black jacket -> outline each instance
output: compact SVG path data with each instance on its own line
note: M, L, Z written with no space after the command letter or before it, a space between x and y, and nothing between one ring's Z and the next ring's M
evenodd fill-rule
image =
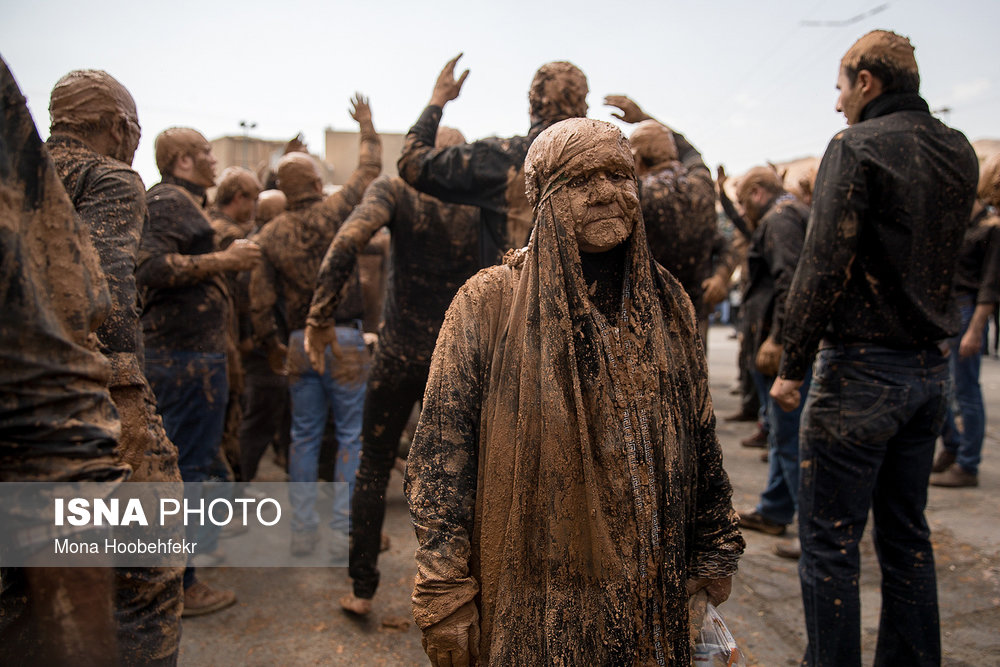
M788 297L781 377L801 380L822 337L841 342L868 342L895 349L920 349L956 334L959 327L958 314L950 297L957 256L971 212L978 176L978 159L965 136L933 118L919 95L898 93L880 95L863 110L862 121L837 134L830 142L819 169L811 217L799 265Z

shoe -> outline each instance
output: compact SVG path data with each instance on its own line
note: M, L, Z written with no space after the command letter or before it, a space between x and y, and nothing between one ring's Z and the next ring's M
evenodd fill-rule
M768 441L768 436L767 432L760 428L758 428L757 432L753 435L740 441L740 445L743 447L752 448L763 448L767 447Z
M293 532L290 545L290 551L293 556L306 556L313 553L319 540L319 536L318 531L311 531L307 532Z
M934 473L939 473L943 472L956 461L956 453L946 448L942 447L935 458L932 465L931 472Z
M757 413L749 413L741 410L737 412L722 417L723 421L728 422L752 422L757 420Z
M769 450L767 449L763 449L760 455L760 460L765 463L769 463Z
M190 617L208 614L227 608L236 602L236 597L233 591L211 587L202 581L197 581L184 590L184 603L181 617Z
M949 487L953 488L966 487L978 487L978 475L966 471L958 464L956 463L951 465L942 472L931 474L929 481L930 485L941 487Z
M352 593L348 593L340 598L339 602L342 609L347 612L359 616L366 616L372 611L372 599L358 598Z
M380 539L380 552L384 552L389 550L391 546L391 540L387 534L383 532Z
M797 537L789 541L781 542L774 544L773 551L777 556L794 560L798 560L801 556L801 546L800 541Z
M786 524L774 522L766 518L755 509L739 513L739 525L745 528L776 536L784 535L786 531Z

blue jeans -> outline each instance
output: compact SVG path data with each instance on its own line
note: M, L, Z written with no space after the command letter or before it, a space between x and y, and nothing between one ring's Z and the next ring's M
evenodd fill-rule
M960 432L956 427L950 401L942 437L945 448L956 454L956 461L961 468L970 473L977 474L980 462L985 433L985 411L980 383L981 351L986 345L986 327L981 333L982 345L977 353L967 358L959 358L959 346L962 337L968 329L976 304L972 297L960 297L959 304L962 321L960 333L949 341L951 352L949 359L955 397L962 420L962 428Z
M899 351L866 344L829 347L819 352L802 422L799 522L802 551L799 568L808 640L804 665L847 667L860 665L861 647L859 584L860 569L859 544L871 508L874 520L873 535L882 575L882 604L875 665L940 665L941 651L935 569L929 529L924 515L935 441L943 423L949 380L947 362L939 350Z
M178 449L178 464L183 482L228 481L230 473L221 458L220 449L225 422L229 388L225 353L209 353L155 349L147 349L145 359L146 376L157 399L157 409L162 417L165 432ZM207 521L205 526L190 525L186 538L197 543L199 552L209 553L216 550L220 528ZM195 582L194 568L188 566L184 575L184 587L188 588ZM185 496L190 504L198 501L185 488Z
M800 407L791 412L784 411L769 394L774 377L764 375L754 368L753 377L758 393L762 398L762 404L766 404L766 417L768 424L769 467L766 485L756 509L762 516L776 523L791 524L796 512L799 481L799 436L801 411L810 385L811 373L807 374L800 389Z
M319 457L328 412L332 410L335 434L338 448L334 482L347 482L349 493L335 493L331 526L333 530L348 536L350 529L350 502L360 458L362 421L365 390L370 361L361 330L355 326L337 326L336 331L343 358L335 360L328 346L325 357L325 372L321 375L312 368L304 349L304 330L296 330L291 335L288 347L289 392L291 401L292 422L289 455L289 476L291 482L307 482L311 484L291 484L289 493L293 511L291 527L294 532L310 532L318 529L319 519L315 506Z

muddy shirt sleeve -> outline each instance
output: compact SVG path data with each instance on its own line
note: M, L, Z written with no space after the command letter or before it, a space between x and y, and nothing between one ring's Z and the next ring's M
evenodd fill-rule
M735 228L747 239L752 238L752 233L749 229L747 222L740 214L724 189L720 187L718 196L720 204L725 214L730 220Z
M92 229L91 237L98 252L112 298L112 311L97 332L102 348L112 365L111 386L141 384L144 379L137 354L142 347L135 276L136 262L140 241L147 217L144 187L138 174L130 169L115 169L105 171L88 186L75 201L76 210Z
M414 617L419 627L424 628L446 617L477 595L480 586L470 571L471 547L477 486L478 442L486 344L482 339L483 318L469 288L474 278L456 296L445 317L433 356L420 420L408 458L405 489L418 542L415 556L417 571L412 599Z
M400 176L414 188L446 202L478 206L497 211L504 210L511 168L517 169L520 165L514 165L509 154L504 149L504 142L497 140L484 140L442 148L434 147L438 127L442 113L442 108L433 105L426 107L416 124L409 130L397 165Z
M787 208L772 220L765 232L762 245L762 251L770 271L774 287L774 306L769 336L781 345L783 327L785 320L786 301L792 281L802 249L803 239L803 230L792 209Z
M361 203L354 209L335 236L324 257L317 279L317 285L307 319L307 324L315 326L326 326L334 323L336 308L340 301L341 292L357 265L359 255L363 253L368 243L382 227L391 224L396 204L396 195L392 179L384 177L374 181L365 193Z
M1000 220L994 219L993 223L988 225L989 231L986 236L985 252L982 277L976 300L977 304L991 304L995 306L1000 302Z
M360 202L366 189L380 174L382 163L382 152L381 141L370 120L361 124L360 152L358 165L342 188L325 199L320 206L330 217L342 222Z
M831 141L818 171L815 197L801 256L787 299L783 335L783 354L780 377L799 381L803 378L829 322L837 302L846 286L851 266L857 253L860 221L863 216L867 201L867 186L859 156L839 135Z

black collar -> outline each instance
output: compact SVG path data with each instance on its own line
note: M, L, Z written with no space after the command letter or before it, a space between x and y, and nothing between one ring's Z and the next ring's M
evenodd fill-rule
M917 111L929 114L929 107L924 99L918 93L883 93L868 103L862 111L860 120L864 121L900 111Z

